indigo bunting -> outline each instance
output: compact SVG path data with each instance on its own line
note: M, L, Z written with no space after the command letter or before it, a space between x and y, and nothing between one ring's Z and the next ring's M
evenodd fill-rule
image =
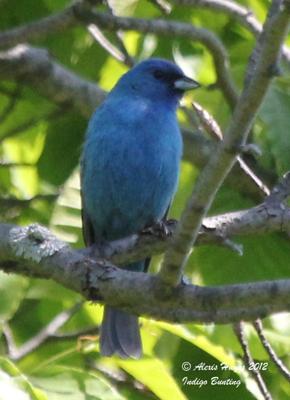
M140 63L122 76L100 107L96 110L89 123L81 163L81 180L83 231L86 245L118 239L137 232L163 219L166 214L177 186L180 159L182 154L182 140L176 116L176 109L185 90L200 86L197 82L185 76L181 69L173 63L162 59L149 59ZM130 357L140 358L142 348L137 316L106 305L101 328L100 343L101 355L110 356L115 353L124 358ZM137 271L146 271L150 260L143 260L126 265L125 269Z

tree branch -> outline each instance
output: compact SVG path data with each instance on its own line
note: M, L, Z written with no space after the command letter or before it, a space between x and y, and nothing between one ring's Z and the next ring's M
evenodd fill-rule
M274 232L290 232L290 208L282 204L290 194L290 173L287 173L274 188L271 193L262 204L247 210L232 212L220 215L205 218L198 236L197 245L208 244L213 244L224 245L227 239L233 239L237 236L245 236L269 233ZM159 237L158 226L155 231L153 226L151 230L151 234L135 234L129 237L114 241L94 248L94 256L103 257L118 265L139 260L154 255L163 253L171 244L171 240L177 226L177 221L170 220L166 222L167 238Z
M132 67L135 65L135 61L133 57L129 54L123 40L123 33L120 31L116 31L115 34L115 39L117 43L119 49L122 53L124 57L124 62L127 66ZM106 5L109 14L114 15L114 11L112 7L110 5L108 0L105 0Z
M3 332L6 338L7 343L8 347L9 357L13 360L19 360L36 349L37 348L51 337L53 337L60 328L68 322L71 317L81 308L83 302L78 302L69 309L63 311L57 315L42 329L34 336L23 344L23 345L17 348L14 342L12 333L8 325L4 326Z
M213 117L197 103L192 103L193 107L198 117L201 124L207 133L216 141L222 141L224 136L222 131L220 127ZM257 186L264 194L269 195L270 192L268 188L249 166L244 161L241 156L237 156L237 161L240 167L243 171Z
M272 65L277 65L280 53L280 49L288 29L290 14L289 0L278 1L278 6L274 14L268 15L263 33L265 39L262 44L260 54L255 70L249 83L244 89L235 109L234 114L226 133L224 141L220 143L212 157L198 178L192 195L182 215L171 246L166 252L160 273L160 277L164 282L173 286L179 283L190 251L197 238L202 221L209 209L218 190L233 166L242 147L245 143L257 112L273 77L271 73Z
M11 136L28 128L43 118L52 118L63 115L63 110L69 107L73 107L85 116L89 117L97 105L103 101L106 93L95 84L81 78L55 61L45 50L24 45L20 45L12 49L4 52L0 52L0 80L14 79L25 83L49 100L60 106L59 110L50 111L46 114L40 117L30 119L19 126L11 129L0 136L0 142ZM188 129L183 129L184 153L183 158L192 163L200 168L206 164L210 155L214 153L216 149L215 143L206 139L200 132L192 132ZM261 199L260 192L254 183L237 168L230 177L228 183L237 190L257 200Z
M265 334L264 334L262 321L258 319L258 320L254 321L253 325L255 329L264 348L268 354L270 358L276 366L281 374L285 377L288 382L290 382L290 372L286 366L278 356L267 339L266 338Z
M74 15L74 10L76 6L75 4L55 14L21 26L0 33L0 48L10 47L25 42L43 38L52 33L56 33L62 31L71 27L77 24L77 21Z
M217 80L227 99L233 107L237 100L237 92L232 82L227 69L227 59L226 50L213 33L204 29L200 29L187 24L162 20L155 20L151 21L133 18L123 18L117 17L111 14L104 14L91 11L91 7L87 1L80 1L55 14L25 25L0 33L0 48L16 45L21 42L28 41L45 37L51 33L59 32L79 24L79 18L84 19L86 24L91 23L96 23L104 28L130 30L134 29L143 32L150 32L165 35L172 35L186 37L193 40L197 40L204 44L212 54L218 76ZM225 12L236 18L250 29L256 35L261 32L261 25L249 10L235 3L224 0L208 0L204 1L196 0L176 0L175 4L203 7ZM286 60L290 62L290 51L285 47L283 51ZM133 61L129 58L126 60L130 63Z
M262 29L262 25L257 19L251 10L231 0L171 0L175 5L188 6L200 8L206 8L214 11L221 12L227 14L236 20L247 28L251 32L257 37L261 33ZM282 49L283 57L290 66L290 50L285 44Z
M252 376L257 384L264 399L267 400L272 400L272 397L269 392L260 372L257 368L253 368L254 361L251 354L248 343L246 338L244 329L243 322L238 322L234 327L234 331L243 351L244 355L244 361L247 368L249 372Z
M95 24L99 27L114 30L136 30L145 33L149 32L169 36L177 36L199 41L207 48L212 55L217 73L217 83L223 92L231 107L235 105L238 95L230 76L228 69L228 61L227 53L223 45L213 33L205 29L195 27L189 24L162 20L149 20L133 18L117 17L111 14L100 13L92 11L85 2L81 2L74 5L57 14L23 26L4 32L0 33L0 47L5 47L14 45L24 41L40 38L50 33L68 28L81 21L86 24Z
M93 83L81 78L58 63L54 62L46 50L35 48L25 45L19 45L5 52L0 52L0 79L15 79L23 83L28 84L40 94L54 101L55 103L68 106L68 104L80 110L83 115L89 116L96 105L100 103L105 97L105 92Z
M114 58L118 61L132 67L133 65L130 58L129 65L128 62L128 58L126 53L125 55L122 51L109 41L99 28L94 24L89 24L87 28L90 33L95 40Z
M215 287L202 287L180 284L175 288L168 289L161 282L158 276L122 270L102 259L91 257L88 249L78 250L73 250L64 243L58 240L44 228L35 225L25 228L2 224L0 228L0 268L4 271L9 273L13 272L29 276L51 279L81 294L86 298L115 306L137 314L144 314L159 319L176 322L187 322L185 321L226 323L242 320L251 320L264 317L272 313L290 310L290 280L284 280L269 282L263 282ZM132 254L128 251L126 256L119 241L105 245L101 251L114 262L128 262ZM263 215L267 218L275 220L275 216L267 214L267 210L257 210L257 215ZM207 227L205 231L205 235L212 231ZM110 247L115 250L110 252L105 250ZM287 209L287 214L290 221L290 213Z
M182 37L201 42L209 51L213 58L217 76L217 83L231 107L235 106L238 96L237 91L231 79L228 67L228 58L226 50L218 38L210 31L203 28L197 28L192 25L175 21L169 21L160 19L150 20L135 18L116 17L112 15L96 12L90 10L78 9L75 14L85 23L94 23L100 27L105 29L116 30L120 29L127 31L136 30L145 33L154 33L167 36Z
M229 239L233 239L237 236L245 236L262 234L274 232L290 232L290 208L283 204L290 193L290 173L287 173L275 187L269 197L267 197L263 203L255 207L245 210L227 213L210 217L204 219L202 227L199 233L197 244L213 244L224 245L225 240ZM163 253L171 244L171 238L177 226L177 221L170 220L166 222L166 230L169 235L160 237L160 230L158 226L151 228L144 233L134 234L128 237L114 241L97 245L90 249L82 251L82 256L92 256L95 258L105 258L118 265L126 264L155 255ZM3 225L3 230L8 229L6 225ZM25 228L28 232L30 228Z

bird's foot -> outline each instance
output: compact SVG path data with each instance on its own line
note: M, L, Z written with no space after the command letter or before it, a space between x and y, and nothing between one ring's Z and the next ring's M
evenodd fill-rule
M141 234L149 234L157 237L163 239L165 239L173 235L173 227L175 227L176 223L176 221L172 219L169 220L161 220L157 222L153 225L145 228L141 231Z
M191 281L189 277L185 275L182 275L181 282L180 282L183 286L191 284Z

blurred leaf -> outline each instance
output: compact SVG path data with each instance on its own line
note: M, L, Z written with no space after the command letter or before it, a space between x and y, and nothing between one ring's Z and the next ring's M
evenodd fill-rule
M3 273L5 272L0 271L0 323L9 320L14 314L17 310L20 304L24 297L28 286L28 282L27 278L17 275L10 275Z
M40 177L52 184L59 185L64 183L79 162L82 141L86 130L86 121L80 116L76 114L65 114L62 118L51 122L48 128L46 141L44 150L39 160L38 164Z
M19 2L16 0L5 0L0 3L0 10L5 7L5 18L1 18L0 22L0 26L1 30L10 27L14 27L29 21L43 17L49 12L47 8L42 0L36 2L33 0L27 0L24 2Z
M13 399L18 400L48 400L47 396L40 390L32 385L29 381L18 369L12 362L6 359L1 357L0 360L0 400L9 400Z
M162 400L167 400L171 398L178 400L185 400L186 398L182 393L172 377L167 367L160 360L151 358L145 358L135 361L131 360L125 361L118 360L115 362L136 379L146 386Z
M193 279L202 277L202 283L210 285L216 285L249 282L270 279L281 279L289 277L290 272L288 266L289 243L286 239L275 234L271 235L264 235L239 239L235 239L238 243L242 243L244 248L244 255L240 256L228 249L216 246L201 246L195 249L190 259L190 267L193 272Z
M60 196L59 196L54 208L51 219L50 227L58 237L67 242L74 243L78 248L83 244L82 233L81 210L81 202L80 185L79 168L77 168L66 182L62 189Z
M218 361L227 365L230 367L235 367L237 363L235 358L227 353L221 345L217 345L209 340L207 337L205 329L197 327L192 327L191 331L181 325L177 324L171 324L160 322L157 324L169 332L180 337L181 338L188 341L199 348L208 353L213 357L217 359Z
M275 85L268 93L260 112L260 116L267 125L267 130L265 133L270 144L271 151L275 158L278 173L281 174L290 169L290 121L289 117L290 101L290 94L284 92Z
M118 393L101 375L96 372L89 372L84 370L73 368L57 366L53 366L43 370L40 375L32 377L31 379L34 384L40 387L47 395L48 400L63 400L67 399L72 400L125 400L125 398Z

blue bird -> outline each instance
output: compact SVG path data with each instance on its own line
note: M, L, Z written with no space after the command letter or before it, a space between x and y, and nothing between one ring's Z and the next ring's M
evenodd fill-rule
M142 230L165 218L173 196L177 187L180 160L182 155L182 141L176 115L176 109L185 90L200 86L197 82L185 76L181 69L173 63L160 59L149 59L140 63L122 76L100 107L96 110L89 123L81 163L81 180L83 231L86 245L118 239ZM142 352L142 348L137 317L116 308L105 306L100 338L100 353L105 356L116 354L123 358L139 358ZM136 271L147 271L150 259L128 264L123 268Z

